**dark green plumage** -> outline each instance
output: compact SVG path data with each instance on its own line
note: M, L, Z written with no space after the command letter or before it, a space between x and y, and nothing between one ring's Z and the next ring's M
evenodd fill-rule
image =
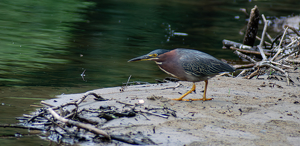
M200 82L206 79L214 76L217 74L224 72L233 72L235 69L231 66L221 61L210 55L200 51L187 49L176 49L177 54L181 54L180 55L179 61L185 72L193 75L200 78Z

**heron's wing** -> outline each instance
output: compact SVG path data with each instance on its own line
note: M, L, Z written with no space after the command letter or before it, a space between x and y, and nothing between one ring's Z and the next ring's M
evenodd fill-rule
M196 76L209 76L217 74L223 72L230 72L234 71L234 68L231 66L205 53L197 51L197 53L187 55L183 55L180 59L181 64L184 69L186 73L192 74Z

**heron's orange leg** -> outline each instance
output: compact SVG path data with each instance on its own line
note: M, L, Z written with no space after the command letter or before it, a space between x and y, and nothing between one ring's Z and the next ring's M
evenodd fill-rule
M173 100L182 101L186 101L186 99L183 99L183 98L194 91L195 91L196 85L195 87L195 83L193 83L193 85L191 89L180 97L179 98L171 99Z
M207 90L208 80L205 80L205 87L204 91L203 98L199 99L183 99L184 97L192 92L196 89L195 83L194 82L192 87L191 90L190 90L183 95L179 98L173 99L171 100L184 101L194 101L203 100L204 101L208 100L212 100L212 98L206 98L206 94Z

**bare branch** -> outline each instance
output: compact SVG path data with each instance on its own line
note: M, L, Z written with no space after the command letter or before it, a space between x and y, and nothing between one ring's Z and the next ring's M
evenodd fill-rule
M260 52L263 59L263 60L267 60L267 58L263 51L262 46L264 42L264 39L267 28L267 24L268 24L266 19L264 15L262 13L262 17L264 21L264 27L263 32L261 38L260 44L258 46Z

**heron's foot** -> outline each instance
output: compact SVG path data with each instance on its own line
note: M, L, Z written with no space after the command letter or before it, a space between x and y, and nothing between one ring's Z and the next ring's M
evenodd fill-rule
M182 101L185 99L179 98L174 98L176 99L172 99L170 100Z
M205 98L197 99L186 99L176 98L171 100L182 101L197 101L201 100L205 101L207 100L211 100L214 98L207 98L203 99Z

